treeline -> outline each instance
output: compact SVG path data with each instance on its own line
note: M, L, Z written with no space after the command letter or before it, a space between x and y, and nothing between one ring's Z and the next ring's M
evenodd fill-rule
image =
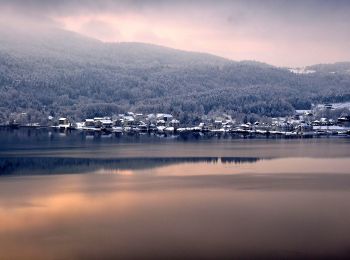
M254 62L234 62L203 54L194 54L153 46L137 44L121 45L91 43L80 50L76 42L70 51L60 48L60 41L56 43L52 42L45 48L33 45L28 51L17 52L7 47L0 48L0 121L8 120L15 113L27 112L31 114L32 121L50 117L68 116L77 120L90 117L123 113L129 111L139 111L144 113L165 112L174 114L184 122L196 121L202 116L214 113L243 114L262 116L281 116L293 113L295 109L309 109L313 103L350 101L350 76L345 73L316 73L304 75L294 74L285 69ZM74 40L86 45L83 38ZM67 35L65 46L70 39Z

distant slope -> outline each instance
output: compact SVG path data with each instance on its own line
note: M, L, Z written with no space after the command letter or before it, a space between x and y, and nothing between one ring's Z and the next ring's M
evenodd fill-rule
M308 65L307 69L313 70L320 73L331 73L346 74L350 75L350 62L337 62L339 63L329 64L321 64L309 66Z
M105 43L63 30L48 30L34 33L9 31L3 28L0 31L0 121L8 120L12 112L29 112L32 121L50 115L56 116L65 115L78 119L100 115L117 113L133 110L143 112L156 112L160 111L174 113L183 121L192 121L197 117L205 114L224 111L231 114L248 113L271 116L278 116L291 113L296 109L310 108L312 102L333 101L337 102L350 101L350 76L346 74L333 74L315 73L308 75L297 75L284 68L278 68L258 62L236 62L208 54L188 52L141 43Z
M208 54L182 51L160 46L142 43L106 43L71 32L58 29L45 29L39 32L30 32L22 31L13 33L13 31L5 28L0 28L0 52L11 52L11 54L19 58L46 59L51 59L62 60L74 63L89 63L105 65L152 66L163 65L174 66L214 64L222 64L230 61L226 59Z

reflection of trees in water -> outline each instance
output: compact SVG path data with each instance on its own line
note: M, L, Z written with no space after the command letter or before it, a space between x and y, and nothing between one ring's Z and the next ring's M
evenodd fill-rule
M247 157L222 157L221 160L222 163L233 164L238 164L251 163L255 163L260 160L261 160L261 158Z
M2 145L2 149L17 147L22 147L28 145L38 146L37 145L49 146L54 149L63 145L87 145L86 139L99 143L149 143L153 143L159 141L184 142L196 142L199 140L239 139L246 138L261 138L261 136L245 135L230 133L221 134L217 133L196 133L166 134L167 133L159 134L148 133L138 134L110 134L92 133L70 130L61 130L53 128L40 128L22 127L18 129L13 129L4 127L0 127L0 142ZM94 145L91 142L89 145Z
M231 164L254 163L261 159L250 157L199 157L171 158L134 158L112 159L96 159L82 158L38 157L24 157L20 158L16 157L10 158L0 158L0 175L6 175L13 174L17 175L26 174L41 174L78 173L89 172L100 169L130 170L155 168L169 165L185 163L220 163Z

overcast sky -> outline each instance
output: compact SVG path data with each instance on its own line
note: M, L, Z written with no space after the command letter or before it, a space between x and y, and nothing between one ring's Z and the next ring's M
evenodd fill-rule
M180 49L212 53L235 60L256 60L280 66L301 66L319 63L326 63L350 60L350 0L295 0L291 1L279 0L234 1L220 0L187 1L179 0L132 0L126 1L100 0L0 0L0 18L7 23L13 23L17 20L23 20L30 31L36 24L47 24L70 30L108 42L134 41L152 43Z

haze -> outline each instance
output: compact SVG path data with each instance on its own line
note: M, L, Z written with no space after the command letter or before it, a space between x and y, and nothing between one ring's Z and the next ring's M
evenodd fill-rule
M256 60L279 66L296 67L319 63L329 63L350 60L350 50L348 46L350 39L350 1L327 1L323 0L315 1L226 1L222 0L210 1L158 1L154 0L134 1L94 1L90 0L84 1L75 0L71 1L9 0L0 0L0 8L2 15L0 19L1 26L12 25L34 32L44 24L69 30L107 42L145 42L184 50L206 52L236 60Z

